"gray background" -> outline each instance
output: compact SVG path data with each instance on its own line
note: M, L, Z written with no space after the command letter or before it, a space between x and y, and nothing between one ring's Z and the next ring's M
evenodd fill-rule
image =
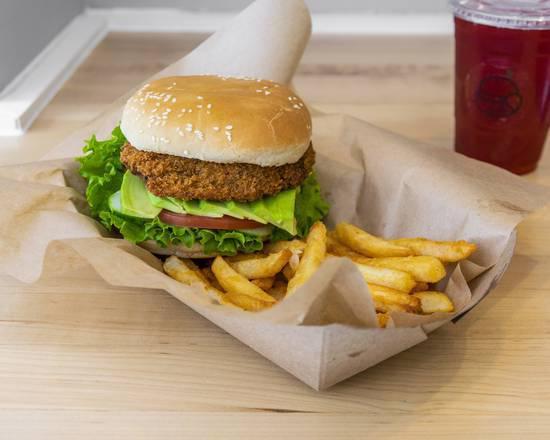
M253 0L53 0L0 0L0 91L50 42L53 37L86 7L103 8L122 7L126 8L161 7L171 7L194 11L237 11L250 4ZM343 12L412 13L441 12L446 11L446 0L306 0L312 12Z
M85 0L0 0L0 91L4 88L67 24L83 10Z

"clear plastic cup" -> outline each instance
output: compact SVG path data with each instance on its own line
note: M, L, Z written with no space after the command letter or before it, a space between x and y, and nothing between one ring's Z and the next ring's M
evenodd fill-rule
M550 0L451 0L455 19L455 151L500 166L518 174L524 174L535 169L540 158L550 123Z

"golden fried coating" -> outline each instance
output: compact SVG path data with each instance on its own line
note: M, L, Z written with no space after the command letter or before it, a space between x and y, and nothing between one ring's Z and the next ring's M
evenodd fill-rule
M296 163L279 166L262 167L258 165L241 163L215 163L165 154L141 151L126 143L121 152L121 161L132 173L144 177L147 188L150 192L160 197L173 197L185 200L197 199L222 201L231 200L242 202L250 202L269 195L273 195L283 190L299 186L311 172L315 159L315 154L311 144L306 152Z

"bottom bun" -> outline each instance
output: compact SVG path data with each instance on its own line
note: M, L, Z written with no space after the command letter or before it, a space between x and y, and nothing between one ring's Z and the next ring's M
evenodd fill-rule
M139 243L139 246L157 255L174 255L183 258L211 258L220 254L215 253L205 254L202 245L195 243L192 247L188 247L182 244L180 245L169 245L166 247L162 247L153 240L149 240Z

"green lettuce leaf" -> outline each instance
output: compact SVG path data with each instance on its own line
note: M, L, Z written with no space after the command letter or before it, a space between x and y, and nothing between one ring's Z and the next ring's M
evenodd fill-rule
M321 194L320 187L316 179L315 173L311 173L306 179L300 187L296 197L295 214L297 229L297 235L303 238L307 235L313 223L325 217L328 213L330 207ZM283 229L275 229L272 234L271 241L288 240L294 237Z
M119 127L115 127L109 140L98 141L94 135L87 141L83 150L85 155L77 159L80 164L80 173L88 182L86 196L93 216L99 220L108 230L117 229L126 240L137 243L147 240L154 240L161 246L183 244L189 247L198 242L204 247L205 253L219 252L228 255L232 255L238 252L254 252L262 249L264 243L260 237L246 232L179 227L163 223L158 218L146 219L126 216L110 209L108 203L110 196L121 189L125 168L120 159L120 151L126 140ZM328 205L321 196L319 186L313 173L306 180L295 194L295 213L297 234L301 237L305 236L314 222L324 217L328 211ZM274 228L271 238L272 241L291 238L292 234L282 229ZM275 217L278 221L287 220L284 212L288 208L281 208ZM285 203L288 205L288 197Z
M125 137L118 126L112 132L111 139L103 141L98 141L94 135L87 141L83 149L85 155L77 159L80 164L80 174L89 182L86 191L86 197L92 213L97 218L101 212L108 210L108 200L110 195L120 189L124 172L124 167L120 160L120 150L126 141Z

